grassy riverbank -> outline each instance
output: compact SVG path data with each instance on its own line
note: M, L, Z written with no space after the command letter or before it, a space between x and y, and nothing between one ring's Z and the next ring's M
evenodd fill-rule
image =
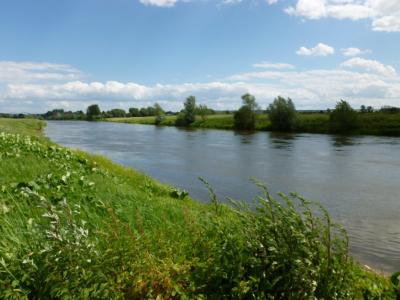
M303 299L312 297L330 299L395 299L395 289L387 278L366 271L348 257L346 238L323 210L299 197L274 199L265 191L256 211L242 205L230 206L221 205L214 197L209 205L201 204L168 186L163 185L143 174L115 164L104 158L57 146L39 134L45 124L34 120L0 120L0 299L135 299L152 298L163 299L246 298Z
M400 113L393 113L376 112L372 113L358 113L358 128L348 133L352 134L380 135L395 136L400 136ZM329 114L325 113L299 113L297 123L294 132L319 133L330 133L330 129ZM200 128L234 129L234 122L232 114L218 114L208 116L204 121L200 117L196 117L196 121L190 127ZM128 118L113 118L105 119L106 121L136 124L147 124L155 125L155 117L132 117ZM267 131L271 130L271 124L267 114L262 114L257 116L256 125L256 130L260 130ZM159 125L171 126L175 125L176 116L167 116Z

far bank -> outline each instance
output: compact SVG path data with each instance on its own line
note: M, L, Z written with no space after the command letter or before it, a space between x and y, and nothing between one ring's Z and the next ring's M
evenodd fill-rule
M400 136L400 113L371 112L373 113L357 113L359 125L358 129L348 131L346 134L359 135ZM297 123L293 131L299 133L318 133L327 134L332 133L330 127L330 117L329 113L300 113L298 115ZM216 114L210 115L205 118L197 116L194 122L189 127L234 130L234 114ZM107 118L103 121L133 124L156 125L156 117L148 116L150 117L139 117ZM273 131L268 114L257 114L256 118L255 131ZM177 116L166 116L159 125L164 126L175 126Z

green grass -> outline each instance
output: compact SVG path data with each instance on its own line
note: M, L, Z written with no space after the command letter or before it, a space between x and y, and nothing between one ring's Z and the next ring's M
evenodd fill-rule
M116 118L108 118L104 120L106 121L123 123L136 124L152 125L155 125L155 118L154 116L150 116L148 117L136 117ZM176 118L176 116L166 116L161 125L167 125L173 126L175 122Z
M203 119L199 116L196 116L196 121L190 127L201 128L226 129L233 129L234 125L233 114L217 114L215 115L210 115ZM105 119L105 121L114 122L127 123L132 124L136 124L155 125L155 117L130 117L126 118L111 118ZM257 124L256 128L259 130L264 130L268 127L269 123L268 117L265 115L258 115L257 118ZM175 126L176 116L166 116L160 125L167 126Z
M163 185L143 174L116 164L100 156L95 156L58 146L37 134L44 124L33 120L0 120L5 131L25 134L0 132L0 299L218 299L230 298L245 299L323 299L395 299L395 288L387 278L366 271L348 256L346 234L331 221L326 211L298 196L272 198L264 187L260 186L260 202L251 209L242 204L223 205L214 197L209 205L200 204L171 187Z
M359 128L349 133L353 134L386 135L389 136L400 136L400 113L386 113L376 112L372 113L358 114L359 124ZM330 133L329 114L323 113L299 113L295 132L321 133ZM190 127L201 128L228 129L234 129L234 122L232 114L219 114L208 116L204 121L200 117L196 117L196 121ZM143 124L154 125L155 121L155 117L134 117L132 118L114 118L106 119L106 121L136 124ZM257 115L256 126L255 130L271 130L271 124L266 114ZM176 116L167 116L161 125L170 126L175 126Z
M0 132L16 133L35 136L41 136L42 134L42 129L47 125L43 122L39 120L33 119L12 119L0 118Z

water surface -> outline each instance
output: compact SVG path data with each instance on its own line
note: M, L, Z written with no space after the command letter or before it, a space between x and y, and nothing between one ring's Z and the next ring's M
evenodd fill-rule
M237 199L251 201L259 190L248 180L253 176L266 183L272 192L297 192L310 199L320 201L327 207L331 214L345 226L350 236L352 254L362 262L379 270L390 272L400 270L400 138L364 136L360 137L344 137L328 135L310 134L281 135L265 132L249 134L218 130L190 130L171 127L162 127L99 122L88 122L50 121L45 132L54 141L63 145L107 156L116 162L138 169L163 182L188 190L193 197L202 201L208 201L208 193L197 177L202 176L211 184L222 199L228 196Z

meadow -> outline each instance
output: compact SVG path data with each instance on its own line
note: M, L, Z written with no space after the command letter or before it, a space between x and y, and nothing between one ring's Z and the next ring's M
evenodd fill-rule
M348 240L345 230L333 221L323 207L296 194L272 196L262 183L254 182L260 189L260 194L251 207L231 199L231 205L222 205L210 186L203 180L210 193L210 204L202 204L190 198L186 192L161 184L144 174L113 163L105 158L58 146L44 137L42 133L45 123L35 120L0 120L0 299L254 299L397 299L400 291L397 273L390 278L369 271L353 260L348 253Z
M351 134L380 135L393 136L400 136L400 113L373 112L375 113L358 113L358 129L347 133ZM330 133L329 113L299 113L294 131L308 133ZM208 116L204 120L200 117L196 115L196 121L189 126L196 128L233 129L234 125L233 114L217 114ZM138 124L155 125L155 117L129 117L125 118L108 118L104 121ZM267 114L257 114L255 129L262 131L268 131L272 130L270 121ZM175 126L176 116L166 116L160 125L169 126Z

